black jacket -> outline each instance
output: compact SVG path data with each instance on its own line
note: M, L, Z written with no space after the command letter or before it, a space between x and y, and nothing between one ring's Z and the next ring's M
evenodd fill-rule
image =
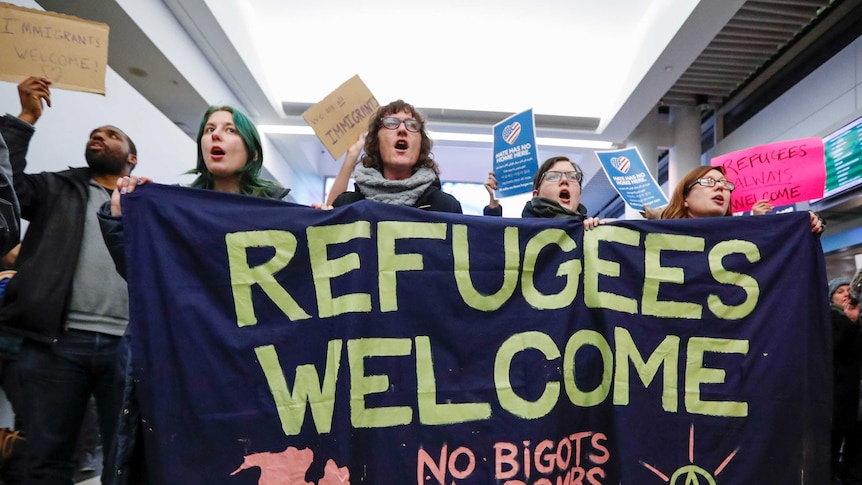
M102 205L97 213L97 217L105 244L114 262L117 272L125 279L127 279L127 271L125 253L124 227L121 216L115 216L111 215L111 211L110 200ZM281 200L286 200L290 191L291 190L278 186L272 188L269 194L263 197Z
M13 176L9 156L8 148L3 137L0 135L0 255L4 255L16 245L17 245L20 239L20 206L13 185Z
M522 218L567 218L572 217L582 221L586 218L587 210L583 204L579 204L574 214L569 213L565 214L556 210L550 210L546 208L542 209L538 206L534 205L534 199L526 202L522 212ZM557 203L553 202L554 207L560 207Z
M833 337L833 429L849 429L860 421L858 414L860 407L860 381L862 381L862 328L859 323L851 321L845 314L842 308L833 305L830 311Z
M425 191L419 198L413 207L421 209L440 212L463 213L461 205L457 199L451 195L442 191L439 179L436 179ZM333 207L338 207L350 204L365 199L365 195L361 193L358 185L355 191L342 193L337 197L333 203Z
M532 200L526 202L522 212L522 218L537 218L560 217L566 217L560 214L553 214L546 211L538 211L534 208ZM486 205L482 213L487 216L503 216L503 209L501 205L499 205L495 208ZM582 220L586 218L587 210L583 204L579 204L575 216L571 216L576 217Z
M90 168L74 168L59 172L46 172L38 174L25 174L27 149L34 131L33 127L9 115L0 118L0 132L8 145L15 189L20 203L22 216L30 222L17 261L18 268L16 276L8 283L0 312L0 325L14 333L45 342L52 342L61 331L66 320L73 276L82 242L88 195L88 185L91 175Z

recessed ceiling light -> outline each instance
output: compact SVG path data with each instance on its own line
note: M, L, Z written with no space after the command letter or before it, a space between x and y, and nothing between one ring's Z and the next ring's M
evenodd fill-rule
M129 72L134 75L140 77L147 77L148 75L147 71L141 68L137 67L129 67Z
M544 137L536 137L536 143L540 146L567 147L574 148L603 149L613 148L613 143L608 141ZM429 137L435 141L453 141L479 143L489 144L493 142L492 134L470 133L435 132L429 132ZM265 134L314 135L314 130L310 126L292 125L258 125L258 131Z
M294 125L258 125L257 128L260 133L269 134L280 134L303 135L314 135L314 131L310 126Z

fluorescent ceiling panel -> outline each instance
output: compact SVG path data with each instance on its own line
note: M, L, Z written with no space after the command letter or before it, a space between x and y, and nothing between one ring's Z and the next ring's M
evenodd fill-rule
M609 0L598 2L583 0L551 0L535 2L504 0L448 0L401 2L374 0L324 0L312 2L296 0L231 0L243 14L245 29L253 47L249 66L258 66L276 105L284 101L316 103L354 74L358 74L382 104L400 98L418 106L431 106L480 111L519 112L530 107L539 114L607 118L634 83L630 78L644 75L642 66L651 64L698 2L694 0ZM235 24L228 32L238 31Z

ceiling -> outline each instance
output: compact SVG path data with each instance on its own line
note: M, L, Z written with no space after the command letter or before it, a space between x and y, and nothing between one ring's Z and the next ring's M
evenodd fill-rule
M621 147L645 117L658 109L660 122L668 123L668 110L678 106L696 106L708 126L732 129L781 92L802 70L794 67L793 60L814 51L818 39L835 35L837 25L861 4L856 0L651 0L542 0L534 3L512 0L443 0L395 3L378 0L106 0L100 1L36 0L45 9L108 23L111 27L109 65L190 136L207 105L224 101L209 97L196 65L176 62L168 39L179 31L194 43L215 73L259 125L305 125L299 114L353 75L358 73L382 104L401 97L427 114L430 131L489 133L493 124L518 111L534 108L538 136L610 141ZM491 146L485 143L436 141L433 151L444 180L482 182L491 166ZM584 204L605 216L623 207L599 166L592 149L539 146L540 160L560 153L580 162L585 172ZM334 174L339 166L314 136L269 134L274 145L296 170L322 175ZM147 23L140 13L146 4L169 9L173 22ZM704 144L723 134L705 129Z

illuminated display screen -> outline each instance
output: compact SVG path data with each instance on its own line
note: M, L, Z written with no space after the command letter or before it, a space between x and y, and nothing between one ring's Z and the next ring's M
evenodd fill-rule
M826 178L824 198L837 194L862 184L862 116L824 138Z

